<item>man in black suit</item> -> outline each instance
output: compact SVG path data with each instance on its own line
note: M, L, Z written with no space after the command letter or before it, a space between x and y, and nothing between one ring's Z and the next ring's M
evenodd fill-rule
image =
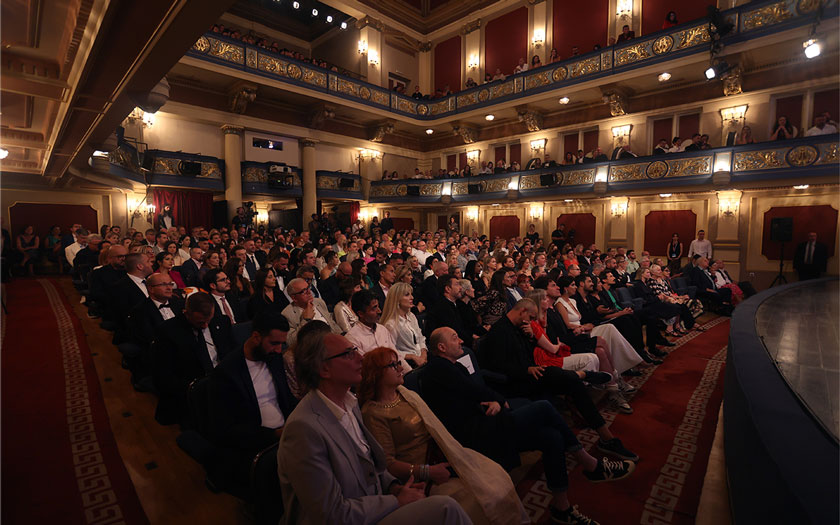
M214 319L215 302L207 293L199 292L188 297L185 311L166 321L157 328L152 348L155 383L159 396L155 417L159 423L166 425L178 422L185 423L189 421L189 413L187 399L188 387L194 379L202 377L211 372L230 351L232 347L231 328L230 321L224 316Z
M113 343L117 345L128 340L125 321L130 311L149 296L144 280L152 273L152 265L149 256L142 252L129 253L125 258L126 275L111 288L108 301L108 306L113 312L116 325Z
M383 264L379 270L379 280L373 284L371 291L378 300L381 307L384 307L385 302L388 291L394 283L396 279L396 275L393 264Z
M178 313L183 311L184 301L173 294L174 282L168 274L155 273L148 276L145 283L149 296L134 307L130 312L125 322L127 337L126 344L121 344L120 348L132 373L132 384L136 390L143 391L151 390L152 381L145 379L151 377L152 371L150 349L156 329L165 321L174 317Z
M230 482L237 487L249 487L252 462L257 454L279 441L286 421L297 403L287 383L287 371L281 354L285 349L289 325L285 318L277 312L262 311L255 317L251 334L242 347L232 351L210 375L208 381L210 420L214 441L226 450L231 471ZM257 498L257 501L274 501L278 503L258 510L273 517L265 522L277 523L282 512L282 500L276 497L280 488L276 473L277 453L273 452L267 460L274 462L273 475L260 483L258 489L263 494L274 494L274 498Z
M798 273L800 281L819 278L822 273L826 271L827 267L828 254L826 245L817 241L817 232L809 232L807 241L798 244L794 255L793 264Z
M697 286L697 297L708 300L716 306L721 308L724 314L731 312L731 289L727 288L718 288L714 279L708 271L709 263L708 258L701 256L697 261L697 265L692 272L692 284Z
M701 150L701 142L702 136L698 133L696 133L691 136L692 143L685 147L684 151L688 152L689 151L697 151Z
M335 274L320 282L318 287L326 304L331 311L340 299L340 282L352 275L352 267L350 263L342 262L337 266Z
M438 292L438 282L439 278L446 274L448 269L446 263L430 257L428 261L434 274L425 279L420 287L421 294L419 301L423 303L427 310L437 304L440 299L440 295Z
M245 267L252 281L258 270L262 268L265 265L266 255L262 250L256 250L255 242L251 239L244 241L242 245L245 249Z
M386 260L389 255L386 249L381 247L376 250L374 255L375 259L367 264L368 272L368 276L374 284L379 281L379 267L386 262Z
M184 283L188 287L193 287L200 288L202 283L199 277L199 270L202 264L201 259L204 250L197 246L192 246L189 251L190 255L190 259L184 262L181 267L180 274Z
M114 311L109 306L109 291L126 275L125 264L127 249L123 246L118 244L110 247L107 253L107 264L91 272L90 279L89 308L98 314L102 315L103 319L112 323L114 322Z
M231 290L231 279L219 268L206 271L203 280L204 289L208 290L216 303L214 315L214 319L223 316L227 317L231 324L248 321L247 314L242 303Z
M387 233L394 228L393 221L388 210L384 212L384 217L380 223L381 233Z
M462 307L470 308L460 300L463 296L463 289L458 279L449 274L439 277L437 283L440 299L435 303L431 304L427 310L428 314L424 327L424 333L428 338L434 330L444 326L455 330L465 346L472 347L476 338L487 332L466 316L467 312Z

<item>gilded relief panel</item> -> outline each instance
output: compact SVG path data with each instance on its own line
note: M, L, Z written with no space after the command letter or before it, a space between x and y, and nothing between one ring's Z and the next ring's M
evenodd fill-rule
M257 69L264 71L281 75L285 75L287 63L273 57L262 54L258 55Z
M391 197L397 195L397 185L378 185L374 186L372 185L370 189L370 197Z
M210 38L210 46L209 55L229 62L240 64L244 64L244 46L238 46L219 40Z
M245 182L267 182L267 177L266 170L262 168L251 166L253 167L247 167L245 171L244 178Z
M616 66L620 66L628 64L652 57L652 54L648 47L649 42L639 44L620 49L615 53L616 57L615 60Z
M703 157L687 159L683 159L669 162L669 169L666 178L672 178L711 174L712 160L712 156Z
M452 184L452 195L464 195L468 194L468 183L462 182L456 182Z
M593 57L574 63L569 66L569 76L572 78L583 76L597 72L600 70L600 61L599 57Z
M512 81L508 81L501 84L492 86L490 89L490 99L493 99L513 94L514 90L514 84Z
M788 7L787 1L782 1L745 13L742 18L742 31L748 31L767 26L776 24L793 16Z
M471 93L457 96L457 105L459 108L474 104L478 102L476 91Z
M680 50L685 48L690 47L704 43L709 42L710 38L708 27L705 25L677 32L675 36L677 41L676 50Z
M768 169L773 169L785 167L784 159L787 149L741 152L735 154L734 172Z
M526 77L525 82L525 89L531 89L549 84L549 72L545 71L544 72Z
M643 180L647 178L646 173L647 163L640 163L638 164L633 164L617 166L611 166L610 168L608 180L610 182L618 182L634 180Z
M483 190L487 192L498 192L507 191L510 183L510 178L507 177L505 178L483 181L482 184L484 186Z
M817 164L823 164L838 163L838 143L832 143L830 144L824 144L820 145L821 155L820 153L820 158Z
M578 170L563 172L563 176L562 185L576 185L593 184L595 176L595 169L587 169L585 170Z
M519 190L528 190L542 187L541 186L540 181L540 175L524 175L520 177Z

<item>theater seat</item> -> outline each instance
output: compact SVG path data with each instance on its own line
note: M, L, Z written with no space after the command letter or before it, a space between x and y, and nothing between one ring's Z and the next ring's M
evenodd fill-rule
M404 386L408 389L420 395L421 395L420 378L421 369L409 371L404 377Z
M236 348L243 346L244 342L252 335L252 321L246 321L248 322L243 322L232 325L231 330L231 334Z
M689 284L687 279L683 277L674 277L671 281L672 286L677 293L681 295L687 295L694 300L697 291L697 287Z
M633 297L631 289L624 287L614 288L617 295L619 304L623 307L627 308L628 307L635 309L639 307L641 300Z

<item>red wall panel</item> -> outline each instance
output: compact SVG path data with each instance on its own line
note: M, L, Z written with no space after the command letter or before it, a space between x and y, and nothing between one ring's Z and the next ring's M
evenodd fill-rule
M581 53L592 51L594 44L606 45L608 37L609 0L591 0L585 3L585 7L580 3L567 0L553 0L553 43L561 59L570 58L573 45L579 47Z
M567 233L567 239L573 229L575 231L574 236L574 245L579 243L588 246L595 242L596 217L590 213L571 213L560 215L557 219L557 228L561 224L565 224L565 230Z
M447 155L447 159L446 166L447 171L452 171L456 169L456 156L455 154Z
M669 11L675 11L677 15L677 20L681 24L693 21L707 16L707 7L716 5L716 1L706 0L702 0L691 2L682 2L677 6L673 0L645 0L642 4L642 22L641 33L638 27L636 33L637 38L643 34L649 34L661 30L663 21Z
M565 154L571 152L574 156L578 149L578 133L574 133L572 134L568 134L563 136L563 142L564 148L562 154L561 161L565 162Z
M527 55L529 39L528 34L528 11L526 7L522 7L490 21L486 25L485 38L486 71L493 74L498 67L505 74L511 74L518 63L519 57L531 61Z
M465 168L467 165L467 156L465 152L461 152L463 153L459 153L459 165L461 169Z
M801 121L803 98L801 94L788 97L780 98L776 100L776 116L773 122L770 123L770 128L767 132L771 134L779 117L783 116L787 117L788 121L799 130L802 130Z
M99 225L97 215L97 211L88 205L50 204L24 203L17 202L9 209L10 221L9 230L12 235L13 242L26 226L32 225L42 244L49 233L51 226L56 225L60 226L63 234L68 233L71 226L76 223L80 224L92 233L99 233Z
M599 130L591 130L584 132L584 153L588 153L599 145Z
M414 221L412 218L396 217L392 217L393 224L394 228L397 232L404 230L410 230L414 229Z
M774 207L764 213L764 220L762 242L762 254L770 260L779 260L779 256L781 244L770 240L770 226L772 218L793 217L793 239L791 243L785 243L785 260L792 261L796 245L807 240L808 232L816 232L818 241L826 245L829 257L835 255L835 243L838 215L838 210L829 205Z
M448 84L453 92L461 91L461 37L457 35L436 45L434 51L434 87L442 89Z
M673 126L673 119L670 117L662 119L658 119L653 122L653 133L651 150L655 147L659 140L663 139L667 140L669 144L673 138L671 134Z
M510 156L509 163L518 162L522 165L521 154L521 144L515 144L510 146Z
M495 239L497 235L501 239L509 239L520 235L520 219L516 216L495 216L490 219L490 231L489 235L490 239Z
M699 128L700 114L691 114L689 115L682 115L679 117L678 128L678 135L683 141L687 138L691 138L694 133L699 133Z
M506 151L506 147L504 146L496 146L494 152L494 161L497 162L500 160L507 162L507 160L505 157Z
M644 249L648 251L654 256L667 256L667 247L674 232L678 233L683 246L683 256L687 253L691 241L695 238L697 216L692 210L669 210L665 211L652 211L645 216L645 226Z
M827 110L831 115L831 118L836 121L840 112L840 89L833 89L827 91L819 92L814 94L814 98L813 115L821 114Z

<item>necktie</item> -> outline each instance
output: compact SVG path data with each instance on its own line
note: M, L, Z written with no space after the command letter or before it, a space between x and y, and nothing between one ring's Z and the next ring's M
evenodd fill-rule
M232 323L236 321L233 314L225 298L223 297L219 299L221 303L224 311L224 314L230 319Z
M805 261L806 264L811 264L812 262L813 250L813 243L808 242L808 246Z
M164 303L159 306L159 309L168 308L170 308L170 305L168 303Z
M205 371L205 372L210 372L213 368L212 360L211 360L206 342L204 338L203 330L196 330L196 341L198 346L199 352L199 358Z

